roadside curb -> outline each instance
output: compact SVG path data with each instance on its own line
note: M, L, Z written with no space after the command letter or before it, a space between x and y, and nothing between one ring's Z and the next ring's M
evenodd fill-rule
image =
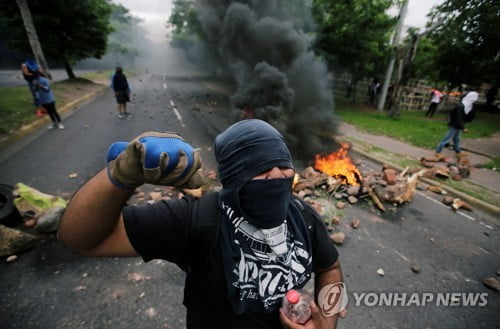
M479 208L492 214L500 217L500 208L496 207L496 206L483 201L456 190L446 185L434 180L427 178L423 177L419 177L419 180L427 184L432 185L439 185L442 189L446 191L450 194L465 201L474 206ZM403 171L405 169L398 165L390 163L375 156L365 151L364 151L353 145L352 148L353 151L367 158L380 164L388 164L392 167L399 171Z
M0 139L0 150L6 148L10 143L14 142L31 133L47 123L49 123L50 119L48 116L44 116L33 121L32 123L21 126L15 133L6 136ZM101 88L93 92L89 93L66 104L60 108L56 109L61 116L65 113L71 110L92 100L98 96L105 92L108 87L104 85Z

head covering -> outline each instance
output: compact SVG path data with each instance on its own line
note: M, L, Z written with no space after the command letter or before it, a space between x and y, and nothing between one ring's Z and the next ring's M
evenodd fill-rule
M286 217L287 206L291 193L291 182L294 178L286 178L282 181L275 179L262 182L252 181L255 176L274 167L283 167L292 168L291 155L282 136L274 127L262 120L251 119L242 121L232 125L217 137L215 141L215 154L218 164L219 176L223 186L220 195L222 201L229 205L236 213L257 226L268 228L279 225ZM251 187L258 184L260 188ZM261 215L267 212L267 216Z
M243 184L250 180L255 176L275 166L293 168L291 156L283 137L274 127L264 121L256 119L250 119L237 122L216 137L215 142L215 156L218 163L219 176L221 180L223 187L228 189L241 188Z
M464 111L466 115L467 114L472 110L473 103L478 100L478 93L474 91L470 91L472 92L468 92L462 100L463 101L461 101L464 107Z

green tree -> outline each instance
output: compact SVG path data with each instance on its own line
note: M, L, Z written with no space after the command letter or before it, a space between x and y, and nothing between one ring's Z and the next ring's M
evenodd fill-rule
M114 57L116 65L118 65L118 55L124 55L129 57L133 62L136 57L139 56L140 52L137 46L138 33L143 34L143 32L139 25L142 21L141 19L130 14L128 9L121 5L111 4L113 9L112 12L110 22L113 31L108 38L107 49Z
M329 64L337 68L345 69L351 73L354 81L364 77L371 76L383 71L389 48L390 34L397 20L389 16L386 10L395 2L391 0L359 0L341 1L313 0L313 16L318 24L315 49L318 53L322 54Z
M30 9L40 42L44 50L46 57L55 62L64 64L69 78L75 77L72 67L73 63L81 59L92 57L99 58L106 52L107 38L112 29L109 22L112 9L111 4L105 0L88 0L84 1L70 0L31 0L29 4ZM5 23L10 33L9 46L21 52L30 52L30 48L19 11L15 1L5 0L0 0L0 14L6 18Z
M431 12L429 25L442 20L442 24L429 36L431 44L435 46L434 64L440 79L448 82L453 86L458 86L463 83L477 85L485 81L498 78L500 74L500 54L499 50L500 36L498 29L500 25L500 2L496 0L446 0Z

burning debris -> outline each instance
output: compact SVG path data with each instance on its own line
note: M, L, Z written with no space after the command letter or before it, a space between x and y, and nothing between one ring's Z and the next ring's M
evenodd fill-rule
M343 143L338 151L325 155L316 155L314 167L308 167L296 176L294 184L294 193L299 197L303 198L314 194L318 190L328 194L330 198L347 200L349 204L357 203L359 199L369 198L379 210L386 212L385 202L395 206L412 201L421 177L428 178L438 178L447 179L451 177L456 180L467 177L470 172L470 164L464 156L460 157L457 163L448 160L448 167L431 164L429 159L421 159L426 168L416 168L412 169L408 167L399 173L396 169L388 165L384 165L381 171L373 171L361 172L347 155L349 148L349 144ZM443 199L443 203L450 206L455 211L461 209L469 211L473 211L472 207L463 200L448 196ZM446 195L448 191L437 185L424 185L418 189L424 189L439 194ZM336 209L343 209L347 203L340 201L336 204Z
M367 172L362 174L353 162L347 155L349 144L343 143L339 151L324 156L320 155L316 155L314 168L310 167L306 168L297 178L294 187L294 192L300 197L307 195L317 187L336 199L346 199L350 204L354 204L361 198L365 198L369 197L374 203L376 207L382 211L386 211L385 207L383 203L386 202L396 205L411 201L418 182L418 177L422 174L421 172L408 174L408 168L398 175L397 171L389 166L384 166L381 172ZM337 202L337 208L342 209L346 204L342 202Z

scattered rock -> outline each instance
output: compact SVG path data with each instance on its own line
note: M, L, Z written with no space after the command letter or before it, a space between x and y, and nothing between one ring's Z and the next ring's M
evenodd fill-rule
M342 195L339 193L335 193L334 197L337 199L342 199Z
M411 268L411 270L415 273L419 273L421 268L420 269L420 265L416 264L413 264Z
M78 174L76 173L72 173L68 175L68 178L73 179L74 179L78 177Z
M486 236L490 236L490 233L487 231L485 231L484 234Z
M207 175L207 176L209 179L214 181L217 180L217 175L216 171L212 170L210 170Z
M384 276L385 274L384 270L381 268L379 268L376 273L380 276Z
M422 190L427 190L427 187L428 185L424 183L418 183L416 187L416 189L420 190L424 191Z
M395 170L391 168L388 168L383 171L384 176L383 176L388 185L392 185L396 184L397 178L396 179L397 174L396 170Z
M16 256L18 255L12 255L6 258L6 262L9 263L16 261L18 257Z
M435 239L431 237L430 239L429 237L429 241L432 243L436 242L435 241Z
M353 204L358 202L358 199L354 196L350 195L348 198L349 203Z
M337 208L340 209L344 209L346 204L343 202L337 202L336 205Z
M336 232L331 235L331 239L335 242L334 243L339 245L344 243L345 237L345 233L341 232Z
M156 202L161 200L162 198L162 193L160 192L150 192L149 195L149 200L152 200Z
M317 213L321 216L325 215L324 214L323 208L321 203L317 201L313 200L312 199L309 203Z
M350 186L347 190L347 194L353 196L357 195L358 194L360 190L360 186Z
M495 278L494 277L490 277L483 280L482 283L486 286L496 291L500 291L500 281L499 281Z
M39 218L38 217L37 223L35 228L38 233L52 233L56 231L58 227L60 219L65 208L63 207L54 207L50 209Z
M352 228L356 229L358 228L360 224L360 220L358 219L354 219L351 223Z
M335 225L339 225L340 223L340 218L337 216L333 216L331 219L331 223Z
M23 232L19 230L0 225L0 257L5 257L16 254L31 248L36 245L37 239L34 235Z
M444 189L439 186L432 185L428 185L430 186L427 186L427 190L431 191L435 193L446 195L447 193Z
M132 273L128 275L128 279L131 281L138 282L143 281L147 278L141 273Z
M443 197L443 201L442 199L443 204L447 205L451 205L453 202L454 198L450 196L447 196Z
M33 218L29 218L31 219L27 219L23 221L23 225L28 228L32 228L33 227L37 224L37 220Z
M468 204L464 201L461 200L457 198L453 200L451 207L456 211L460 209L463 209L469 211L473 211L473 208Z

